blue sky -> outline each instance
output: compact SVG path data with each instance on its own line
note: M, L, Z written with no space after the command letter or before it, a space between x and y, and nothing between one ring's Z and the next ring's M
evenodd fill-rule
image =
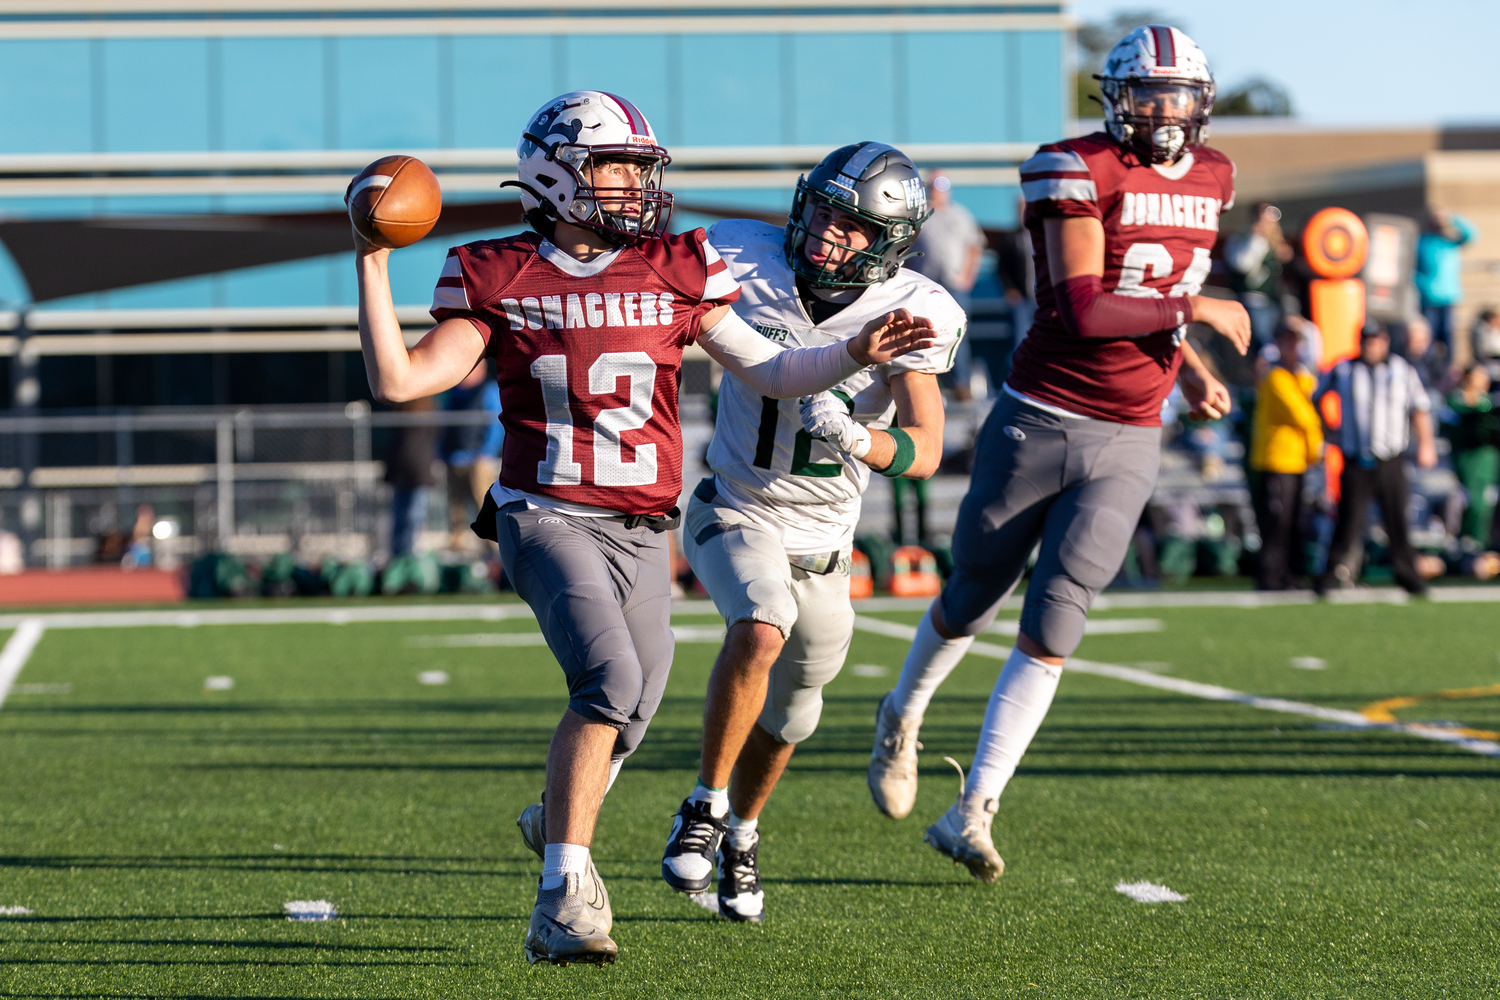
M1079 0L1070 6L1079 21L1102 20L1117 10L1157 9L1193 37L1205 51L1222 90L1260 73L1287 86L1299 117L1314 123L1340 125L1451 123L1500 123L1500 4L1497 0L1429 0L1421 4L1391 0L1340 3L1333 0L1261 0L1253 5L1212 0L1205 2Z

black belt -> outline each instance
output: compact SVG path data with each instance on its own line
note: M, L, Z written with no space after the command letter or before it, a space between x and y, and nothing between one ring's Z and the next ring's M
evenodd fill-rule
M675 506L666 513L659 515L621 515L607 519L620 521L629 529L640 527L646 527L655 532L675 530L681 524L681 512L679 507Z
M615 515L601 518L622 523L628 529L646 527L657 533L676 529L681 523L681 510L675 506L665 514L655 515L638 514L634 515ZM477 518L469 527L480 537L490 541L498 542L497 529L497 516L502 510L490 492L486 494ZM519 509L526 509L524 501L518 501ZM505 509L510 509L513 504L507 504Z

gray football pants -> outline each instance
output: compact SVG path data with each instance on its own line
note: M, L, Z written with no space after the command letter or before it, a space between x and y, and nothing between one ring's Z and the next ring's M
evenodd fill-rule
M954 571L940 597L943 622L956 634L975 635L990 625L1001 605L1018 584L1033 548L1040 542L1038 558L1025 597L1019 629L1055 656L1068 656L1077 649L1092 600L1117 575L1142 512L1153 491L1160 460L1161 428L1055 416L1004 393L999 397L978 438L970 488L961 505L953 541Z
M667 534L644 527L628 528L619 519L569 516L516 503L503 507L497 517L498 539L504 567L514 587L535 613L545 640L564 672L569 690L569 708L586 719L611 725L619 731L611 756L622 758L636 750L663 696L673 658L674 642L670 626L670 562Z

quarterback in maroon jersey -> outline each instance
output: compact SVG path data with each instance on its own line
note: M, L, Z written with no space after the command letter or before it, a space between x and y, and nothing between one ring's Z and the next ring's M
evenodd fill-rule
M530 961L606 963L616 956L608 897L589 853L599 805L625 757L635 749L661 700L672 658L667 530L677 524L683 458L677 403L682 351L696 340L716 360L767 396L790 399L827 389L865 367L931 346L929 323L899 309L867 324L855 340L787 351L760 336L728 308L740 291L701 229L680 236L666 233L672 197L660 187L667 156L641 112L622 97L582 90L552 100L532 117L518 147L518 185L532 233L458 247L446 258L431 310L439 324L408 351L391 300L386 252L356 239L361 342L372 391L382 401L424 397L454 386L486 358L495 359L506 433L501 477L491 490L474 528L498 543L509 578L531 608L568 681L569 706L551 743L547 762L546 809L534 804L518 820L524 839L545 861L524 949Z
M971 487L960 508L953 544L955 570L920 625L897 686L881 703L868 781L876 805L892 819L906 816L916 795L916 736L932 694L1013 591L1038 543L1038 559L1026 592L1017 644L996 682L972 768L955 805L929 827L924 840L987 882L1000 876L1004 864L992 843L991 823L1001 793L1050 706L1065 658L1077 648L1092 599L1117 573L1157 475L1162 404L1176 382L1199 417L1217 417L1230 409L1227 394L1183 338L1186 322L1206 323L1245 353L1250 335L1248 316L1238 303L1200 296L1221 212L1233 204L1233 166L1223 155L1204 146L1215 87L1202 52L1185 34L1169 26L1134 29L1109 52L1101 78L1106 131L1044 146L1020 168L1027 226L1034 241L1038 311L978 440Z

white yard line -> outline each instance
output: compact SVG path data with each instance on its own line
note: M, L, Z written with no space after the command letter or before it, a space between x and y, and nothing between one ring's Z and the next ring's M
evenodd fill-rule
M0 706L4 702L16 678L28 660L45 631L45 624L36 617L24 618L14 626L14 631L0 652Z
M328 624L339 625L361 623L438 621L496 621L534 617L529 606L520 603L506 604L483 604L382 605L311 608L232 609L56 613L24 615L0 615L0 629L18 627L23 621L38 620L51 629L105 628L155 626L193 627L219 625L295 624Z
M1065 662L1065 669L1075 672L1108 677L1130 683L1208 700L1232 702L1259 709L1309 717L1358 729L1392 730L1425 739L1450 744L1481 755L1500 757L1500 743L1472 738L1438 727L1412 723L1376 723L1355 711L1330 708L1286 699L1258 696L1223 687L1152 673L1135 668L1071 658ZM915 627L857 615L854 627L863 631L909 641L915 636ZM976 640L969 650L971 654L1004 661L1011 654L1010 648Z
M0 614L0 629L14 629L27 620L40 620L47 629L280 624L343 624L437 621L496 621L533 617L530 608L522 603L494 603L477 604L361 605L330 607L228 608L137 611ZM1184 607L1212 607L1255 608L1314 603L1318 599L1310 592L1211 591L1179 593L1127 593L1102 595L1094 601L1094 610ZM1428 598L1437 603L1500 602L1500 586L1490 587L1433 587ZM854 601L857 612L925 611L932 599L878 597ZM1403 603L1407 596L1397 588L1356 590L1329 595L1331 603ZM673 602L673 614L684 616L717 616L713 603L707 600L686 599Z

